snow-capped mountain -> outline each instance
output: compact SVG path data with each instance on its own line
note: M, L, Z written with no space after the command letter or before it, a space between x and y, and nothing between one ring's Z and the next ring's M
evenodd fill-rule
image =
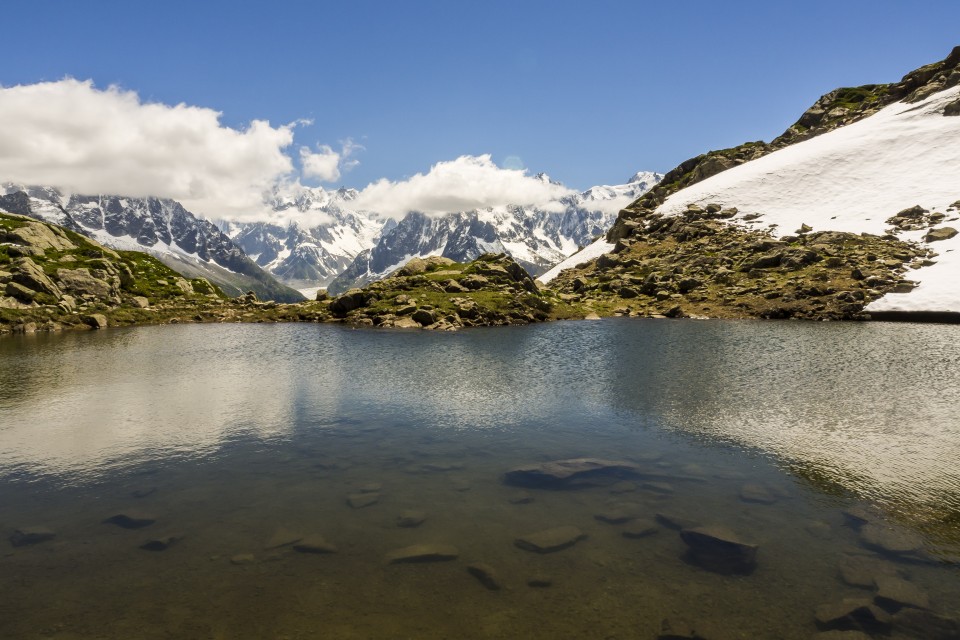
M413 258L439 255L461 262L472 260L486 252L507 253L533 275L540 274L607 231L621 208L644 193L662 178L662 173L638 172L627 184L611 186L596 186L578 194L564 197L546 207L539 208L508 206L431 217L418 213L410 213L391 228L384 229L376 245L360 253L349 267L328 285L329 292L337 293L384 277ZM537 174L537 178L544 181L551 180L544 174Z
M784 134L770 143L751 143L689 159L668 174L662 185L625 209L610 233L540 278L547 282L565 267L573 267L612 251L623 238L628 245L633 229L644 227L648 221L716 207L737 213L727 221L747 228L766 229L781 239L801 233L830 231L888 237L921 243L938 255L915 265L906 277L920 286L895 289L865 306L868 313L960 313L960 46L945 59L909 73L898 83L838 89L825 95Z
M357 196L356 190L342 188L336 191L327 191L321 188L299 187L275 189L268 203L277 213L278 221L286 218L287 222L225 223L221 227L246 253L254 262L283 282L309 295L326 286L340 273L348 267L359 253L375 245L384 228L392 226L393 222L380 220L370 213L351 209L348 204Z
M174 200L154 198L129 198L111 195L64 194L55 188L7 184L0 187L0 208L60 225L92 238L105 245L116 249L148 252L187 277L205 277L233 296L252 289L262 298L283 301L295 301L303 298L297 292L281 284L251 261L241 249L212 223L195 216Z

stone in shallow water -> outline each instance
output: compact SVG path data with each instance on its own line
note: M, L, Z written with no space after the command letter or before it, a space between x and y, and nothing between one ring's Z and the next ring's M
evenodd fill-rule
M379 493L382 488L382 483L367 483L358 488L358 493Z
M678 618L668 618L661 621L661 631L657 636L657 640L705 640L702 636L697 633L693 626L686 621Z
M560 460L514 468L504 474L504 482L511 485L557 488L569 488L610 485L622 479L639 475L641 468L629 462L590 458L572 459Z
M754 483L748 483L741 486L739 493L740 499L745 502L760 504L772 504L776 502L777 498L768 488L763 485Z
M616 525L626 523L636 518L636 510L629 507L612 507L599 512L593 516L598 521Z
M644 538L658 533L660 529L654 522L647 520L634 520L621 530L621 535L624 537L634 539Z
M434 463L427 463L420 466L420 470L427 472L447 472L457 470L462 470L464 467L463 463L451 462L436 462Z
M276 530L264 544L264 549L269 550L275 549L291 545L301 540L303 537L302 533L292 531L282 526Z
M612 485L608 491L612 494L621 494L634 492L638 490L638 486L637 483L629 481L620 481Z
M880 632L888 630L890 626L890 615L866 599L855 599L847 598L840 602L821 605L815 610L815 620L818 627L822 630L859 630L867 632Z
M164 551L178 542L183 538L178 535L166 535L151 539L138 547L141 549L151 551Z
M104 523L113 524L120 527L130 529L139 529L150 525L156 522L156 518L152 515L136 511L129 511L114 515L102 521Z
M534 501L534 499L532 495L526 492L519 492L509 497L508 501L512 504L528 504Z
M409 563L430 562L454 560L459 556L459 552L457 548L451 545L441 544L418 544L392 551L386 555L387 562L392 564L401 563Z
M689 548L689 556L698 566L717 573L726 574L750 574L756 566L757 545L744 542L731 532L722 527L711 526L691 529L683 529L680 533L681 538Z
M923 539L911 532L895 529L876 523L869 522L860 528L860 537L865 547L878 551L898 556L908 556L922 559L924 543Z
M840 563L840 575L843 582L850 586L871 589L875 588L877 578L884 576L896 576L896 569L887 564L875 559L860 557L847 557Z
M426 520L427 516L426 512L418 510L405 510L398 517L396 523L398 527L407 528L412 528L417 527L423 523Z
M56 536L55 532L48 528L36 526L34 527L24 527L15 530L9 539L10 543L16 547L36 544L51 540Z
M352 508L357 509L368 507L377 504L380 500L380 493L355 493L357 494L352 494L347 497L347 502Z
M874 601L877 605L890 612L895 612L904 607L911 607L921 609L930 609L929 596L921 589L911 582L892 576L881 576L876 579L877 592L874 597Z
M144 498L149 496L155 493L158 489L154 485L154 487L143 488L135 490L131 493L131 497L138 499Z
M490 565L483 563L474 563L467 566L467 571L473 576L485 587L490 590L501 590L502 584L496 571Z
M870 636L860 631L852 630L840 631L842 630L832 630L815 634L811 640L871 640Z
M670 494L674 492L674 488L671 484L664 482L644 482L641 486L641 488L655 493L666 494Z
M683 529L693 529L699 526L699 521L681 514L659 512L654 516L658 522L667 528L679 531Z
M533 588L547 588L553 585L553 581L551 577L540 575L536 575L538 576L533 576L527 580L527 585Z
M575 526L562 526L529 534L519 537L515 541L515 546L528 551L539 553L549 553L559 551L572 546L588 536Z
M293 549L299 552L303 553L324 554L337 553L337 547L328 541L321 535L313 534L305 537L293 544Z
M244 565L251 564L255 561L255 557L251 554L236 554L230 558L231 564L238 565Z
M960 620L942 615L926 610L911 608L903 608L892 617L892 623L898 631L908 633L910 638L922 638L926 640L955 640L960 637Z

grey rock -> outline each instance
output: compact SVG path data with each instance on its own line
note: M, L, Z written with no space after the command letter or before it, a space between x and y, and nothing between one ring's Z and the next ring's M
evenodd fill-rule
M756 566L757 545L744 542L731 532L721 527L712 526L681 530L680 535L689 548L689 554L694 563L703 568L720 574L750 574Z
M902 556L921 556L925 541L917 535L910 532L888 527L882 524L870 522L862 526L860 530L860 536L864 546L883 553Z
M594 518L601 522L617 525L626 523L637 518L637 511L636 507L630 506L614 506L595 514Z
M655 516L657 522L670 529L678 531L685 529L693 529L699 526L699 522L692 518L680 514L659 512Z
M875 587L877 579L884 576L896 576L896 570L888 564L869 558L853 556L845 558L841 563L839 569L842 582L850 586L871 589Z
M391 564L402 563L412 563L446 561L453 560L460 556L457 548L451 545L441 544L417 544L392 551L386 555L387 562Z
M528 551L539 553L549 553L559 551L570 547L588 536L575 526L562 526L529 534L519 537L515 541L515 546Z
M56 536L55 532L48 528L34 526L36 527L24 527L15 530L9 539L11 544L16 547L31 545L53 540Z
M44 272L41 268L28 257L23 257L14 261L12 265L12 277L13 281L31 290L46 293L54 296L58 298L62 296L62 291Z
M132 304L139 308L148 308L150 305L149 299L143 296L136 296L132 298Z
M107 328L108 324L107 318L101 314L91 314L83 317L83 322L94 329L103 329Z
M490 590L500 590L502 587L502 583L496 571L490 565L483 563L474 563L467 566L467 571L473 576L485 587Z
M238 565L246 565L251 564L255 562L255 558L253 554L245 553L243 554L237 554L231 557L230 560L231 564Z
M21 302L28 304L34 301L37 292L30 289L16 282L9 282L6 284L5 291L6 295L11 296Z
M411 315L411 319L422 326L426 326L434 324L437 320L437 316L433 310L427 310L422 308L417 310Z
M96 277L87 268L67 269L57 269L57 277L61 287L64 291L74 295L89 296L98 299L104 299L116 296L119 292L119 280L118 276L113 276L110 281Z

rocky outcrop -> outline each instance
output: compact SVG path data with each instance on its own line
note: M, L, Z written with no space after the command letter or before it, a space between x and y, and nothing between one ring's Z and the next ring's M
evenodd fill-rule
M777 239L768 232L741 228L725 221L736 211L717 204L702 208L694 206L678 217L652 214L631 223L629 237L619 238L613 252L576 269L564 271L551 284L564 300L607 315L682 317L686 316L833 319L862 319L865 305L890 292L908 292L915 286L908 278L909 269L921 267L930 257L928 249L890 235L882 236L802 229L795 235ZM902 220L914 220L903 212L893 217Z

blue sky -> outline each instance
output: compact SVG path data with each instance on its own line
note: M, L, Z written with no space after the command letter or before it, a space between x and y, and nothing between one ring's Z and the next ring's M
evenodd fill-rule
M221 112L223 124L241 129L257 118L276 125L309 118L313 124L296 127L294 147L352 140L365 148L352 155L359 163L333 183L360 187L383 176L394 181L463 155L491 154L497 164L519 161L532 172L543 171L575 188L622 182L636 170L666 170L703 151L776 136L821 94L835 87L896 80L915 67L944 58L960 40L960 2L705 2L665 3L619 2L241 2L36 2L9 3L4 9L0 85L7 87L71 77L135 91L142 100L207 107Z

